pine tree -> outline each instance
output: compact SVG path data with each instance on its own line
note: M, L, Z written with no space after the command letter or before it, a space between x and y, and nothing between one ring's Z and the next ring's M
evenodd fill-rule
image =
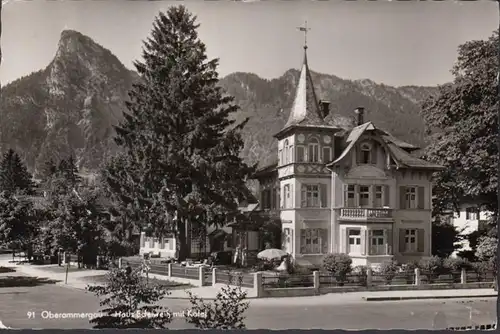
M237 210L237 204L246 194L246 178L253 169L246 165L239 156L243 143L240 132L245 123L236 124L229 117L238 110L231 97L224 96L221 88L217 87L218 75L216 71L218 60L207 60L205 45L198 39L196 17L189 13L184 6L175 6L156 17L151 35L144 43L142 61L135 62L135 66L142 80L134 86L129 95L131 101L126 104L130 112L124 114L125 121L116 128L116 143L124 149L126 160L126 182L116 184L112 187L120 193L125 192L133 206L139 223L144 228L150 222L153 233L158 234L174 231L177 235L179 259L187 257L186 230L189 223L223 225ZM178 219L167 219L174 216Z
M31 175L28 171L26 165L22 161L18 154L14 150L10 149L4 154L0 163L0 191L6 191L14 193L32 194L34 186Z

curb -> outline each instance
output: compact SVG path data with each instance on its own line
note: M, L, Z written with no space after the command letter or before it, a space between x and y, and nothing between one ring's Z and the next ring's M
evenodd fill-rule
M498 297L498 294L485 294L483 295L468 295L446 296L406 296L384 297L362 297L363 300L368 301L391 301L410 300L414 300L437 299L453 299L476 298L487 298Z

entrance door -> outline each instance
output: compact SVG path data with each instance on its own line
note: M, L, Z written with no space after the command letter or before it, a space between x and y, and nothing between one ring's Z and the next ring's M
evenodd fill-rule
M348 247L348 253L351 254L361 254L361 230L359 229L349 229L348 232L348 238L349 242Z

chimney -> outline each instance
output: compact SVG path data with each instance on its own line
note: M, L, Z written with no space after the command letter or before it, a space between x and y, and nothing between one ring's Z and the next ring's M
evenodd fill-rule
M364 124L364 107L359 107L355 109L355 113L357 114L357 124L358 126Z
M330 110L330 102L325 100L320 100L320 107L323 118L324 120L329 114Z

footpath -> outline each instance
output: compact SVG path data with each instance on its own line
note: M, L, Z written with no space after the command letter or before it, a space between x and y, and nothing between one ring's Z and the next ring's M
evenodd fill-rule
M436 290L392 291L374 291L335 293L316 296L302 297L262 298L256 298L253 289L246 288L247 292L252 304L280 305L284 306L289 305L328 305L340 303L358 303L391 301L445 299L467 299L490 298L498 296L497 292L492 289L460 289ZM60 272L56 270L52 271L50 267L57 267L57 265L34 266L27 264L18 265L5 260L0 260L0 266L15 268L17 273L29 276L42 278L57 281L55 284L68 288L85 290L88 284L100 284L98 283L92 283L92 278L98 276L102 276L106 274L107 270L86 270L70 271L68 275L67 283L65 283L66 272ZM194 287L187 289L201 298L209 300L215 299L220 287L205 286L207 287ZM186 290L177 289L173 289L168 297L170 299L188 299L189 297ZM154 279L167 279L159 275L154 275Z

